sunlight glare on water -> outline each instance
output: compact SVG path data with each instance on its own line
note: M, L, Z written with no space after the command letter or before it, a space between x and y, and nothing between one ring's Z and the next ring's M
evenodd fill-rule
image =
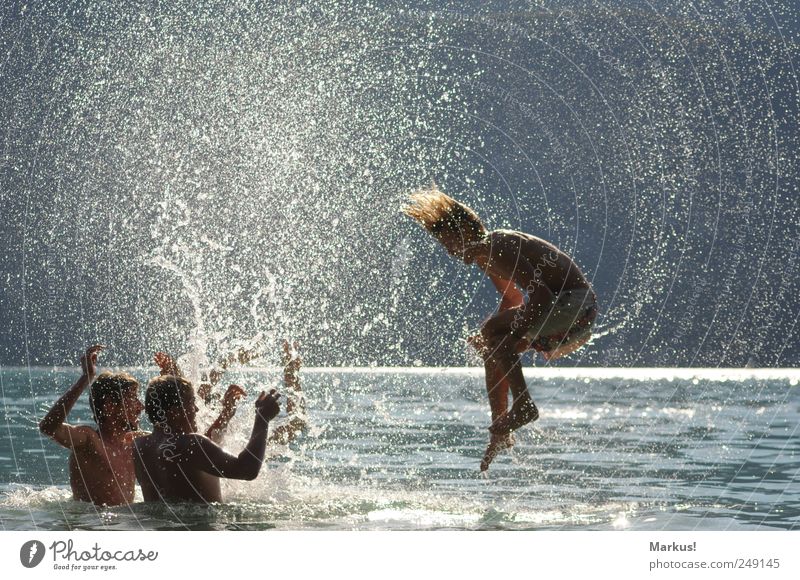
M627 368L614 375L604 368L594 376L593 369L526 369L526 376L543 415L537 423L518 432L515 450L498 456L485 478L478 475L478 464L488 437L485 395L480 369L434 371L306 370L305 383L312 426L295 444L271 447L267 467L255 482L224 482L225 506L156 506L143 504L101 510L69 500L65 453L38 435L33 426L52 389L72 375L70 371L35 370L31 384L25 371L2 371L8 412L0 418L13 435L0 444L3 469L13 463L19 472L2 489L0 519L6 529L110 528L115 529L673 529L747 529L761 526L792 529L800 525L800 504L791 490L800 472L797 429L800 407L797 388L789 386L797 371L721 370L729 379L701 379L697 386L687 377L711 375L713 370L676 369L672 378L631 375ZM232 450L244 446L253 414L248 404L235 418L225 445ZM252 393L278 380L275 371L249 370L233 376ZM26 449L47 451L45 455L20 453ZM76 419L87 421L85 408Z

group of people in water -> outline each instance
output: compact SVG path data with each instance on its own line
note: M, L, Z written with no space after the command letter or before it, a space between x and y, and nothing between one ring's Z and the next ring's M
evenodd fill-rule
M297 351L298 345L283 341L283 378L287 399L287 419L270 433L269 424L279 413L281 396L275 388L256 397L254 425L247 445L237 456L231 455L222 448L223 437L240 401L246 394L242 387L231 384L221 398L214 390L231 361L246 362L255 357L254 351L243 349L224 359L209 372L196 390L172 357L160 351L153 357L161 372L147 383L144 405L140 400L140 383L127 372L106 372L96 375L97 358L104 346L90 346L81 358L82 374L75 384L57 401L39 424L40 431L70 451L69 463L70 481L74 499L92 502L98 505L119 505L134 502L136 480L146 501L189 502L209 503L222 501L220 478L251 480L259 475L268 443L289 444L306 426L306 407L299 376L302 360ZM88 386L89 404L97 427L67 425L66 417ZM220 406L219 416L202 433L197 424L198 405L212 405L218 402ZM139 430L139 420L144 410L154 429L149 433Z
M40 431L71 451L69 460L70 480L74 498L102 505L119 505L134 501L135 481L139 482L145 501L222 502L220 478L253 480L259 474L269 441L289 443L306 427L306 408L298 374L302 363L296 343L283 342L284 384L287 395L287 420L269 433L269 425L280 411L278 390L262 391L255 401L255 419L248 443L237 456L226 452L221 445L227 428L245 391L238 385L230 385L221 399L220 416L201 434L196 421L199 406L215 403L215 387L231 362L247 363L255 354L245 348L223 359L196 390L169 355L157 352L154 360L162 372L148 382L144 405L139 401L139 381L125 372L95 374L97 358L104 346L91 346L81 358L82 376L55 404L40 423ZM490 439L480 465L481 472L487 470L498 453L515 445L513 432L538 418L539 412L527 388L522 371L520 355L529 350L539 351L548 362L573 352L588 342L598 310L595 291L572 258L549 242L521 232L509 230L488 231L473 210L433 187L412 194L403 212L422 225L454 258L481 268L501 295L499 307L467 341L482 356L491 411ZM89 402L97 427L68 425L65 419L86 388L90 387ZM139 417L144 409L154 429L150 434L139 431Z

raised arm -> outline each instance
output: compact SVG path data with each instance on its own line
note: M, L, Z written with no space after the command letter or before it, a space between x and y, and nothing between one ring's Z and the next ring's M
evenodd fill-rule
M216 386L222 378L227 370L232 364L237 363L242 365L261 356L261 337L260 333L252 339L253 344L250 348L241 347L234 351L219 359L215 367L210 370L208 374L209 383L213 386Z
M284 382L287 392L287 400L286 407L289 420L284 424L277 427L273 430L268 439L269 443L287 444L293 441L307 426L305 402L300 382L299 371L302 365L302 358L298 355L299 346L296 341L290 345L289 341L284 340L283 345Z
M64 395L57 400L39 424L39 428L41 433L51 438L59 444L66 448L71 449L85 445L94 432L89 426L75 426L65 423L66 418L87 386L91 384L95 376L98 353L105 348L101 345L93 345L87 349L81 358L82 373L80 377L67 391Z
M251 348L241 347L221 358L217 362L208 372L203 374L203 378L197 392L198 396L207 404L213 400L214 396L214 389L224 376L228 368L234 363L245 364L250 361L261 356L261 340L260 334L253 338L254 344Z
M245 391L239 385L230 385L223 399L222 406L222 410L219 416L209 428L206 433L207 437L217 444L221 444L225 432L230 421L235 414L238 401L245 396Z
M244 450L237 456L228 453L207 437L199 435L191 435L180 437L174 457L189 467L203 471L215 476L232 479L252 480L256 478L261 468L265 452L269 421L277 415L280 409L278 403L279 393L274 389L268 394L262 392L256 402L256 416L250 438Z
M179 367L176 360L170 355L162 351L154 353L154 361L159 368L161 376L170 375L180 377L184 376L182 371Z
M295 341L291 343L287 340L284 340L282 346L282 362L284 366L284 384L286 388L294 392L301 393L302 391L300 383L299 372L303 362L302 358L299 354L299 343ZM287 408L287 413L292 411Z

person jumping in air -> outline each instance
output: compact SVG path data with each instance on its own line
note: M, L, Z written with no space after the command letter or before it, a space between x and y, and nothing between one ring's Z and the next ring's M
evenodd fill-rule
M480 465L484 472L500 450L514 446L513 431L538 418L538 410L528 391L521 368L520 354L531 349L541 352L546 360L553 360L575 351L589 340L592 326L598 312L594 290L572 258L549 242L531 235L511 230L488 231L473 210L443 193L434 185L429 189L413 193L403 212L420 223L454 257L469 265L474 263L486 274L502 296L498 310L484 322L479 333L469 338L469 343L476 348L484 360L487 390L492 414L491 439ZM514 399L508 410L508 390Z

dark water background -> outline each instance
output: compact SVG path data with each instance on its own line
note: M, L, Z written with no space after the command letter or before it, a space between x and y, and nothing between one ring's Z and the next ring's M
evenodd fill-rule
M114 346L107 361L122 366L145 364L155 349L187 353L199 341L224 351L231 339L263 332L275 340L288 334L304 340L308 364L319 366L464 365L463 339L497 303L495 292L477 270L455 263L418 227L398 212L408 192L436 180L445 191L474 207L490 228L514 228L546 238L572 255L598 290L602 337L557 366L800 366L798 226L798 6L796 2L724 1L382 1L320 0L293 2L178 0L167 2L10 0L0 7L0 362L9 365L72 365L87 342L98 340Z

